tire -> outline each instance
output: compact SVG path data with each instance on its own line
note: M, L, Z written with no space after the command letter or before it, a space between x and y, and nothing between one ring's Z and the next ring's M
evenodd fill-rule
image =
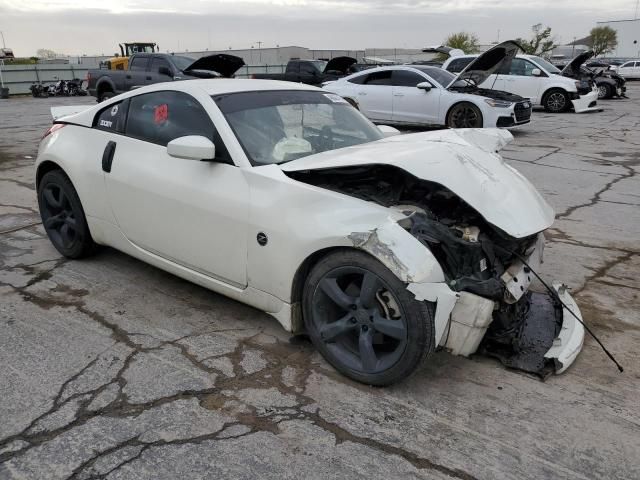
M400 381L411 375L424 360L435 348L434 307L432 303L417 301L401 280L377 260L366 253L354 250L340 250L323 257L313 268L306 279L302 298L305 327L313 344L327 361L338 371L355 381L376 386L386 386ZM365 281L369 288L361 289Z
M598 85L598 99L609 99L613 97L613 90L610 85L606 84L602 84Z
M111 91L106 91L102 93L101 93L99 98L99 102L102 102L107 100L113 97L114 95L115 94Z
M566 91L559 89L553 89L545 93L542 102L545 111L552 113L559 113L567 111L570 107L570 100L568 95Z
M467 102L461 102L452 106L447 114L446 121L447 126L451 128L483 128L483 119L482 114L479 108L471 103Z
M75 189L67 176L60 170L53 170L46 173L40 181L38 187L38 203L43 225L52 244L63 256L74 259L80 258L90 255L95 249L95 244L91 236L80 200Z

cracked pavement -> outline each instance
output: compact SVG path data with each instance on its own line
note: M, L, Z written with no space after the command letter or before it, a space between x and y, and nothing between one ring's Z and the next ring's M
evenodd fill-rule
M93 102L90 98L13 99L0 102L0 366L0 479L20 479L327 478L540 479L640 478L640 420L638 416L640 317L640 255L640 84L630 84L628 100L604 101L602 114L535 114L533 123L514 133L516 140L503 151L504 158L533 182L556 209L557 221L548 233L543 276L569 283L586 321L627 369L621 375L588 336L582 354L566 373L543 381L502 367L497 361L479 356L467 359L437 352L410 380L390 388L370 388L351 382L333 371L304 339L292 338L269 316L106 248L88 260L66 261L53 249L40 226L35 194L33 165L39 138L50 123L49 106Z

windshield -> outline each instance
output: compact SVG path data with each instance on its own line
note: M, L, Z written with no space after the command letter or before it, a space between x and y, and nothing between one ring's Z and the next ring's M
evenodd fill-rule
M326 61L319 60L315 60L310 62L320 73L324 72L324 70L328 62Z
M174 64L179 70L183 71L188 68L191 64L195 62L195 59L189 57L183 56L171 56L171 60Z
M233 130L253 166L284 163L299 158L318 153L374 141L383 137L380 131L367 119L338 95L313 91L258 91L227 94L213 97Z
M540 57L535 56L531 57L528 57L549 73L556 74L560 74L561 72L557 67Z

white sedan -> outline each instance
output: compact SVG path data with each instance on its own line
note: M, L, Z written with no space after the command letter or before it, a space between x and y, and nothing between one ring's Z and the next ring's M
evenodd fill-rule
M324 83L323 88L343 97L373 121L403 125L434 126L448 126L454 128L466 128L497 127L510 128L530 123L532 107L530 100L517 95L488 88L477 88L480 83L512 58L517 49L509 50L508 46L491 50L489 61L483 55L471 66L475 77L471 80L466 78L464 71L457 76L443 69L433 66L410 65L383 67L363 71L335 81Z
M547 294L529 292L532 271L542 263L543 231L553 223L554 212L531 184L495 153L513 137L501 130L452 130L392 136L392 128L379 129L340 97L307 85L262 80L194 80L153 85L129 92L92 107L53 109L55 122L42 139L36 163L38 201L44 227L55 248L70 259L90 255L97 245L108 245L197 284L270 313L292 334L306 333L330 364L356 381L383 386L405 378L439 346L462 356L480 350L498 357L507 365L542 374L565 371L582 347L583 331L579 310L565 289L557 285Z

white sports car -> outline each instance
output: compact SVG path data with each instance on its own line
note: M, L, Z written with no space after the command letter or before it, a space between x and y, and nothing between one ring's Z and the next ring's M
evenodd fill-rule
M435 66L407 65L382 67L363 71L338 80L323 84L323 88L339 95L346 99L372 121L399 125L444 126L455 128L476 128L489 127L514 128L530 122L532 107L530 100L515 94L478 86L500 68L507 68L519 48L514 42L504 42L481 55L457 75Z
M383 386L403 379L440 345L455 354L470 355L478 350L499 357L506 365L541 374L566 370L582 347L583 327L578 320L580 312L565 289L556 284L548 295L528 291L532 275L542 261L543 233L554 221L554 212L532 185L495 152L513 138L501 130L452 130L402 135L390 128L377 128L339 96L302 84L255 80L193 80L145 86L91 107L52 109L56 120L41 141L36 163L38 200L43 223L53 245L66 257L78 258L91 254L96 244L108 245L160 268L273 315L290 333L306 333L328 362L344 374L360 382Z

